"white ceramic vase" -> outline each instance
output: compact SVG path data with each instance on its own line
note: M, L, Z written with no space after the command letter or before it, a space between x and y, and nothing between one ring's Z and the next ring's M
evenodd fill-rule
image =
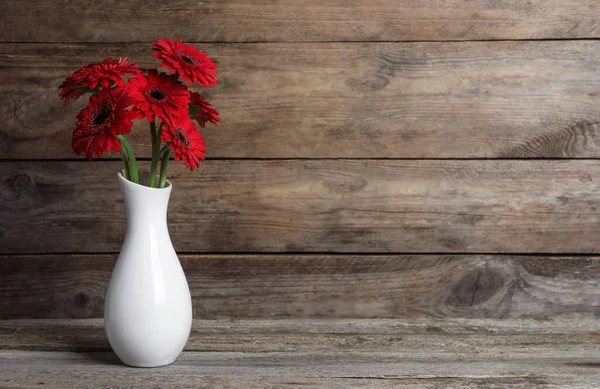
M192 308L190 292L184 273L169 236L166 217L169 199L172 187L170 181L165 188L152 188L134 183L125 179L120 172L118 176L125 200L127 212L127 229L123 245L112 275L106 295L104 316L106 333L111 347L124 364L137 367L157 367L172 364L183 350L190 333L192 321Z

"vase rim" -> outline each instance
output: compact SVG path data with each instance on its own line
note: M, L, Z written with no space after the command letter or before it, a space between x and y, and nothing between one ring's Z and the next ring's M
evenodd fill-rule
M153 188L142 184L136 183L125 178L123 174L125 172L122 170L117 173L118 178L122 181L129 185L131 185L139 187L153 191L161 191L168 190L172 189L172 183L168 180L166 180L166 186L163 188Z

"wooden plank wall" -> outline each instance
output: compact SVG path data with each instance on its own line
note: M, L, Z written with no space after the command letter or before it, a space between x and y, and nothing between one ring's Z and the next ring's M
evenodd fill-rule
M219 63L221 76L218 86L206 92L222 115L221 127L205 129L209 160L194 174L173 163L171 176L174 186L169 215L170 231L190 281L196 318L293 317L512 318L596 320L600 313L600 115L600 4L595 0L472 1L468 0L381 0L229 1L209 2L184 0L143 4L133 1L0 0L0 118L0 318L102 318L103 295L124 233L125 213L115 174L119 166L117 154L89 163L74 156L69 139L83 101L65 107L57 97L57 84L76 67L109 56L128 56L145 66L157 66L148 49L152 41L164 35L195 43ZM131 141L147 167L148 139L145 129L139 126Z

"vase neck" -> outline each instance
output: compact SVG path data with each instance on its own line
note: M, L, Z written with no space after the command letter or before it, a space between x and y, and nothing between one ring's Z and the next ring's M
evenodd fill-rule
M128 226L132 223L138 224L150 223L166 223L166 218L169 200L172 187L170 183L164 188L152 188L129 181L119 174L119 180L126 205L128 221ZM139 180L145 183L147 178L142 175Z

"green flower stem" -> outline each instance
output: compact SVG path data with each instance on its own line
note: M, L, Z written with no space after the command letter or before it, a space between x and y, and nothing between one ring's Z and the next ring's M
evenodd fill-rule
M149 180L149 187L156 187L156 173L158 164L159 156L160 158L159 151L160 145L154 119L150 124L150 128L152 144L152 158L150 175Z
M127 154L126 149L121 143L121 145L120 152L124 168L125 173L125 177L127 180L131 180L130 168Z
M164 152L162 156L161 171L160 177L159 188L164 188L166 183L167 169L168 164L170 157L171 152L169 148L167 148Z
M166 150L168 150L170 147L168 143L164 145L161 149L159 153L159 155L161 155L162 156Z
M122 147L124 147L126 151L128 158L130 166L130 171L131 181L135 183L139 183L139 173L136 159L133 151L126 139L123 135L117 135Z

